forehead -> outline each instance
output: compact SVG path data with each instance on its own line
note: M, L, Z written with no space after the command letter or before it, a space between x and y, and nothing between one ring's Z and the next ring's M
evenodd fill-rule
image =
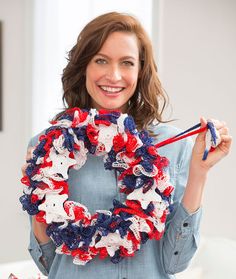
M138 40L135 34L127 32L112 32L107 38L98 53L101 53L106 55L110 57L116 57L131 56L138 60L139 56L139 47Z

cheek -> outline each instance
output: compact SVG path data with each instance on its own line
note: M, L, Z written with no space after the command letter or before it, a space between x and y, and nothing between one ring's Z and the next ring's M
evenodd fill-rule
M136 73L132 74L129 78L129 82L132 87L136 87L136 86L138 82L138 75L139 74Z
M91 86L92 84L96 79L96 73L95 69L92 68L95 68L91 65L88 65L87 69L86 70L86 86L90 86L89 85Z
M87 67L86 74L86 82L93 83L91 82L95 82L101 78L103 74L103 72L95 66L94 65L90 65Z
M92 73L87 73L86 76L86 85L85 83L87 91L90 94L88 95L93 95L93 93L95 90L96 83L95 80L96 82L95 78L97 78L93 75L90 74Z
M130 77L133 81L133 83L137 83L137 81L139 77L139 68L138 67L134 67L136 68L130 73Z

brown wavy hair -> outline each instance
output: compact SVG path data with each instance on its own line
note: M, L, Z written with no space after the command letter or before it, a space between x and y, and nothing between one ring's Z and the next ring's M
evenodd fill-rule
M134 17L125 13L111 12L97 17L88 23L81 32L78 37L77 42L68 53L68 65L63 69L62 81L64 93L62 99L66 109L76 107L89 109L91 106L91 98L86 89L86 69L88 64L91 60L99 51L110 34L114 32L125 32L135 34L138 41L140 65L140 70L137 85L135 92L129 101L127 113L133 116L138 129L147 129L149 124L156 120L159 122L167 122L162 120L162 114L168 100L168 97L162 87L157 74L157 67L154 60L152 45L150 40L146 32L138 20ZM57 115L54 119L56 119L64 113L64 111Z

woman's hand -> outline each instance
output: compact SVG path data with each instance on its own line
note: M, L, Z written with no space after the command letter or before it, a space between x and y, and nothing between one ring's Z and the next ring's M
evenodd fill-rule
M203 155L206 147L205 139L207 131L200 133L197 137L193 148L190 168L194 170L202 172L206 172L229 153L232 141L232 137L229 134L229 130L225 122L213 119L210 120L214 123L215 128L218 130L221 140L220 144L216 147L214 151L208 153L207 159L206 160L202 160ZM206 119L202 117L200 118L201 124L201 128L206 127L207 123Z
M199 134L196 138L192 153L188 179L186 187L182 201L182 203L186 210L190 213L196 212L196 211L201 205L202 198L204 187L209 169L213 166L223 158L229 153L232 141L232 137L229 135L229 131L226 125L226 123L221 121L212 119L211 121L214 123L216 129L218 130L221 140L220 144L216 147L214 151L209 152L206 160L202 160L206 146L205 139L206 135L206 131ZM201 128L206 127L207 123L206 119L202 117L200 120L201 122Z
M28 148L26 156L26 160L25 164L21 167L21 170L24 177L26 174L26 172L25 172L29 164L29 163L26 162L31 159L33 155L33 150L34 152L35 147L31 147L29 148Z

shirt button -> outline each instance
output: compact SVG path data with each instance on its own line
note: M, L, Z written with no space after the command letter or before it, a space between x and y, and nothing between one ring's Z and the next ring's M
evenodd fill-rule
M184 224L183 222L183 226L186 227L189 225L186 221Z
M180 252L176 251L175 250L174 255L178 255L178 253Z

